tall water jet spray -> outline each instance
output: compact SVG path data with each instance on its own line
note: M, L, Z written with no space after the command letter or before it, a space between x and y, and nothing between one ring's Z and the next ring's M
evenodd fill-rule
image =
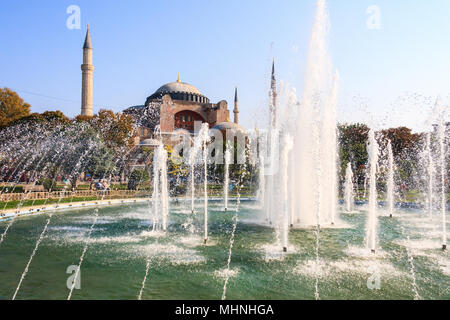
M376 186L377 178L376 180L378 162L379 154L379 146L375 138L375 133L372 128L369 132L369 143L368 147L369 163L370 168L369 169L369 209L367 223L366 237L366 241L367 247L371 250L372 254L376 252L377 230L377 191Z
M258 160L259 170L259 178L258 197L258 201L261 208L265 208L265 196L266 198L265 191L265 187L266 183L265 176L265 158L262 145L260 144L259 156Z
M272 66L270 87L269 94L269 131L268 129L269 137L269 146L263 146L261 152L265 157L269 151L268 164L270 172L265 172L267 175L267 179L263 179L266 184L264 205L266 216L266 221L271 225L274 221L274 213L276 212L277 194L275 191L276 179L275 173L273 169L275 164L278 164L278 159L279 155L278 151L279 141L279 137L277 113L277 98L278 94L277 89L277 83L275 75L275 60L273 60Z
M223 186L224 192L224 208L226 212L228 209L228 202L229 182L229 167L231 163L231 149L230 145L227 144L225 154L224 183L224 188Z
M368 178L368 174L367 170L365 170L364 175L364 179L363 190L364 188L363 195L363 199L367 199L367 186Z
M153 207L152 205L153 215L153 231L156 231L157 225L158 225L159 207L160 192L159 191L160 184L159 179L160 178L159 171L159 158L157 149L155 153L154 152L153 167L153 182L152 201Z
M162 145L160 148L160 163L161 185L161 191L162 211L162 215L163 231L166 232L167 228L169 208L168 183L167 178L167 156L168 156L167 152Z
M394 160L393 155L392 144L390 140L389 139L387 147L388 151L388 169L387 190L387 200L389 216L391 217L393 216L394 208L394 192L395 194L394 185Z
M323 188L322 195L329 195L326 199L327 203L324 203L322 216L329 215L329 219L332 225L335 224L337 207L337 161L338 163L337 136L336 110L338 95L338 91L339 73L336 71L333 78L333 81L329 98L324 107L320 147L321 153L322 173L327 179L328 183L322 184Z
M293 157L297 164L291 167L289 176L293 178L295 194L293 201L295 220L304 225L331 224L335 223L337 199L337 175L336 108L338 77L337 73L332 81L331 65L327 48L327 39L329 22L325 0L318 0L316 14L309 46L308 57L303 95L300 106L295 105L299 110L295 125L289 130L294 133L294 140Z
M289 213L290 223L290 227L294 227L295 219L296 219L295 210L293 204L293 200L295 197L294 183L292 178L287 180L289 180L288 191L289 189ZM292 152L290 152L289 162L290 166L294 166L295 160L292 154Z
M22 282L27 274L32 261L45 235L53 215L55 211L51 211L49 215L46 223L37 241L23 273L20 279L17 287L11 300L15 300L16 297L21 287ZM66 184L69 183L73 176L77 174L81 166L82 162L85 158L92 150L94 145L90 143L88 147L78 160L71 172ZM61 201L62 197L59 197L58 206Z
M209 127L208 123L203 123L199 134L198 138L203 148L203 155L202 160L204 167L204 244L206 244L208 240L208 191L207 187L208 179L207 180L208 174L207 168L208 160L208 150L207 145L210 140L209 131Z
M195 167L197 156L202 147L203 143L202 128L201 128L199 133L195 139L194 139L192 148L190 149L189 156L190 175L191 191L191 213L194 214L195 212Z
M195 172L195 168L194 161L195 161L194 158L190 164L190 168L191 186L191 213L194 213L195 211Z
M167 179L167 152L161 143L156 149L154 154L153 165L153 190L152 194L153 212L153 230L156 230L160 216L162 221L162 228L165 233L167 230L167 223L169 208L168 186Z
M354 193L353 176L353 172L351 167L351 163L350 162L347 164L345 180L344 196L344 200L345 210L350 213L353 209L354 203Z
M287 133L283 138L283 147L281 155L281 179L283 210L283 222L282 226L283 234L282 232L283 242L283 251L287 253L288 241L289 223L290 217L289 204L288 181L288 166L289 154L293 147L293 142L291 136Z
M442 228L442 249L446 251L447 245L446 222L446 163L445 158L446 154L445 149L445 126L444 117L441 117L438 124L438 137L440 153L440 158L439 163L440 161L441 195L441 206Z
M277 209L276 205L279 201L278 200L279 193L276 192L277 179L279 178L276 173L277 166L279 161L279 130L275 127L269 130L269 145L267 149L270 152L268 158L268 164L270 172L265 172L267 179L265 179L266 185L265 190L265 194L266 198L264 202L266 215L266 219L269 224L273 224L276 217L275 214L279 212Z
M432 151L431 140L431 132L426 133L426 148L425 153L427 165L427 179L428 177L427 186L427 204L428 214L430 218L432 217L433 203L433 193L434 183L433 178L434 180L435 169Z

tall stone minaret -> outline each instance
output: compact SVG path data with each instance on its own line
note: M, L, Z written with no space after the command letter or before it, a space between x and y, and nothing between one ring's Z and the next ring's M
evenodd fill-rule
M271 124L274 129L276 126L277 121L276 116L276 112L277 92L276 87L275 68L274 61L273 59L272 69L271 82L270 95L270 108Z
M83 64L81 65L82 75L82 86L81 109L81 116L93 116L93 75L94 67L92 63L92 46L90 34L88 24L86 36L83 48Z
M234 122L235 124L239 124L239 114L238 101L237 86L235 89L234 110L233 109L234 116Z

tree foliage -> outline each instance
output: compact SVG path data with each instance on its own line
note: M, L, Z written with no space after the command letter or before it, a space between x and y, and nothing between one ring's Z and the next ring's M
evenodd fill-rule
M88 122L100 135L102 139L109 148L115 148L119 146L130 146L133 144L134 126L132 117L122 113L115 113L110 110L101 109L98 113L92 117L82 116L75 117L75 121L80 122Z
M340 171L340 176L343 177L348 163L351 162L353 170L358 180L364 179L365 170L368 159L368 154L366 148L368 138L369 128L366 124L357 123L355 124L345 124L338 126L339 136L339 156L341 164Z
M15 121L21 118L29 115L30 111L30 105L23 100L17 93L7 88L0 88L0 127L5 127L11 122Z

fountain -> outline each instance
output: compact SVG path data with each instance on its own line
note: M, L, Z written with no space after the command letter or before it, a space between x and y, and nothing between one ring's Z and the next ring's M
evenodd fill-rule
M205 139L209 142L209 137L208 133L209 127L205 126L205 122L201 127L198 133L193 142L192 148L190 148L189 157L190 178L191 186L190 184L191 194L191 213L194 214L195 212L195 166L197 162L197 157L202 149L202 147L204 151ZM202 159L203 164L205 159Z
M275 214L279 212L277 207L278 199L278 194L279 194L276 190L277 181L279 177L276 173L275 167L277 170L278 161L279 153L278 155L279 141L279 133L278 129L274 128L270 128L269 133L268 139L269 144L267 148L263 148L263 152L269 152L268 159L267 163L270 167L271 172L264 171L267 178L265 179L266 185L264 188L265 199L264 201L266 216L266 221L271 225L277 222Z
M363 199L367 199L367 193L368 187L367 189L368 175L366 170L365 175L364 182L363 189L364 187Z
M189 157L190 175L191 187L190 185L191 191L191 213L194 214L195 212L195 162L196 150L196 146L194 143L194 149L193 147L190 151Z
M167 233L167 222L169 210L169 201L167 179L167 153L162 142L155 150L153 162L153 191L152 195L153 209L153 227L152 231L155 232L158 224L159 208L160 207L159 202L161 202L162 224L163 232ZM150 267L150 259L147 258L144 278L142 282L140 291L138 296L138 300L142 300L142 295L148 275Z
M152 198L153 210L153 232L154 230L155 232L159 222L158 219L160 210L159 206L160 198L159 191L160 183L159 178L160 180L159 167L159 154L158 152L159 146L154 155L153 176L153 190L151 198Z
M35 246L26 266L22 274L16 289L12 298L14 301L21 287L22 283L26 276L33 259L45 235L53 215L54 211L52 211L49 215L45 225L37 241L36 242ZM84 154L79 158L77 163L73 169L70 177L72 177L72 175L77 173L86 155L90 152L93 147L92 143L86 150ZM60 197L58 204L59 204L62 198ZM68 178L67 183L71 182Z
M447 246L447 242L446 219L446 164L445 139L446 135L444 117L440 117L437 130L439 146L440 164L439 162L440 167L441 189L441 206L442 228L442 250L446 250Z
M353 173L350 161L347 165L345 178L344 199L344 203L345 209L348 213L353 211L354 201L354 192L353 177Z
M225 152L224 177L224 185L223 189L224 195L224 210L227 211L228 209L228 202L229 182L229 167L231 163L231 148L229 144L227 144L227 147Z
M295 167L290 165L288 175L293 179L290 187L294 190L291 204L293 213L293 220L304 226L331 225L336 222L337 188L337 152L336 129L336 112L338 75L332 76L327 48L328 22L328 17L325 0L318 0L317 9L312 34L310 40L303 97L300 104L292 103L281 107L287 109L282 114L290 118L296 113L296 119L289 121L284 121L293 125L287 127L286 131L293 134L293 152L292 156L296 163ZM324 177L328 179L326 183L321 183Z
M324 109L321 138L323 139L322 143L325 145L321 148L322 154L319 156L324 159L322 167L324 175L330 179L328 184L323 184L324 188L321 194L329 195L325 203L324 212L329 212L331 225L334 225L336 221L338 180L337 171L338 156L337 135L337 126L336 111L338 96L339 73L336 71L333 77L333 80L330 95Z
M433 187L434 189L433 183L434 185L433 179L435 172L435 168L433 158L431 142L431 132L426 133L426 147L425 152L427 171L427 176L428 180L427 187L427 204L428 214L430 219L432 218L433 202Z
M292 149L293 145L292 139L287 133L283 138L283 149L281 155L281 173L282 177L281 181L283 208L284 206L283 213L283 217L282 215L283 221L282 227L283 235L283 252L287 252L288 244L289 220L289 203L288 198L289 200L288 187L288 166L289 154Z
M228 255L226 270L226 276L223 289L221 300L225 300L226 298L227 287L228 285L230 273L230 266L231 262L232 250L234 243L235 239L235 235L238 221L238 210L236 210L236 212L233 218L233 226L230 239Z
M366 241L367 247L371 250L372 254L376 252L377 232L377 189L376 185L377 181L377 172L379 153L379 147L377 142L375 138L375 133L373 129L369 131L368 153L369 157L369 164L370 168L369 175L369 207L366 231Z
M167 223L169 208L168 186L167 181L167 152L162 144L160 144L155 151L153 162L153 191L152 195L153 209L153 229L155 232L159 219L159 215L161 215L162 225L162 230L167 233Z
M264 152L261 151L262 147L260 149L260 153L258 162L259 166L259 184L257 197L260 207L263 208L265 207L264 198L265 200L265 187L266 183L265 176L265 161Z
M387 147L388 151L388 170L387 191L387 199L389 216L392 218L394 210L394 163L392 147L391 141L389 139Z
M2 131L0 147L0 179L8 182L1 191L2 199L0 251L0 268L6 277L0 286L0 295L17 297L20 292L30 298L54 298L58 294L70 300L83 268L100 279L99 283L112 287L86 286L81 297L95 299L115 291L115 297L126 299L135 297L140 286L138 299L190 298L194 299L217 298L281 299L398 298L431 299L442 298L445 293L448 268L446 253L436 252L436 244L447 249L446 210L446 124L441 116L435 133L427 133L425 147L418 143L415 148L424 148L423 177L412 177L427 182L420 191L426 194L426 210L395 206L395 182L413 185L401 180L402 161L395 162L391 140L381 151L376 138L381 134L373 128L369 131L367 147L368 159L365 170L364 191L368 198L367 214L338 214L355 212L359 205L355 197L362 197L359 186L362 163L352 157L345 170L344 205L338 209L338 163L349 158L338 159L336 111L339 77L336 72L333 78L327 50L327 13L325 0L319 0L309 50L304 91L298 100L296 90L282 84L279 94L272 83L270 98L271 117L266 140L259 136L250 161L234 166L240 174L232 175L237 194L236 209L230 199L229 189L234 148L226 144L222 194L212 197L208 194L208 174L211 138L208 123L203 124L181 169L168 171L168 148L161 140L154 150L152 165L152 193L142 192L145 204L106 206L102 209L70 208L73 212L52 217L56 208L49 208L47 216L18 219L20 211L26 210L33 193L27 190L11 209L17 212L6 212L5 192L19 188L22 180L28 186L39 185L35 179L48 178L51 190L60 181L66 181L63 190L54 194L54 203L74 201L76 191L69 188L71 180L89 167L96 151L102 168L91 171L92 179L106 178L109 183L122 171L118 164L126 153L118 150L111 159L102 153L102 143L98 136L91 137L90 127L56 127L50 137L42 127L36 137L31 134L22 136L13 130ZM51 261L53 253L81 251L70 290L44 290L34 284L49 281L48 288L59 288L50 275L61 270L73 260ZM387 211L398 218L378 221L378 204L377 177L380 154L387 155L386 188ZM376 291L365 290L367 270L375 261L389 284ZM187 201L183 204L169 197L169 177L182 171L173 181L177 184L173 190ZM109 281L111 275L102 271L105 264L118 264L117 270L123 271L116 281ZM423 221L424 212L432 217L432 209L439 210L439 233L428 232L436 227L435 220ZM28 260L17 286L16 256ZM196 200L203 203L204 221L194 219ZM257 202L253 200L252 182L259 178ZM203 185L195 193L195 174L203 177ZM136 282L135 273L139 264L146 269ZM205 248L211 234L214 234L214 247ZM100 192L101 199L113 200L112 194ZM98 193L88 190L82 197L98 197ZM359 227L365 230L365 245L361 243ZM147 279L151 279L151 289L143 295ZM383 239L383 254L379 254L379 239ZM215 183L221 184L222 175L215 175ZM302 252L292 255L291 248L299 248ZM259 290L274 285L277 290ZM126 190L127 194L136 195L135 190ZM216 271L220 271L221 279L215 279ZM233 282L233 276L238 273L239 279Z
M203 147L202 160L204 168L204 244L207 244L208 238L208 185L207 187L208 181L208 172L207 168L208 162L208 150L207 145L210 140L209 131L209 127L208 123L203 123L201 128L196 139L194 149L198 148Z

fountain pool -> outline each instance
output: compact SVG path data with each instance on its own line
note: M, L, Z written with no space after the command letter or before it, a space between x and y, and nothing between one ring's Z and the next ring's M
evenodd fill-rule
M89 246L81 271L81 289L73 292L72 299L137 299L149 260L149 267L142 299L221 299L225 280L228 279L226 299L314 299L316 279L320 299L415 299L415 288L422 299L450 299L450 252L440 250L441 232L439 228L440 212L434 212L431 221L426 211L414 209L396 209L393 219L379 209L377 254L372 254L365 249L366 207L357 206L358 212L341 214L344 208L338 211L342 225L320 231L319 258L316 262L316 242L315 229L292 229L289 233L289 251L283 254L281 245L277 244L273 227L265 226L264 215L257 202L243 201L240 205L230 267L227 266L234 211L224 212L222 200L209 203L209 242L203 246L203 215L196 215L193 224L195 233L185 229L184 225L191 212L186 206L171 203L168 221L168 232L150 231L152 220L146 204L136 204L99 208L97 221L89 240ZM77 265L90 227L94 219L92 207L55 214L16 299L66 299L68 293L67 280L71 275L65 272L70 265ZM46 214L17 219L0 249L0 299L11 299L29 256L47 219ZM379 278L379 289L369 289L368 280ZM414 280L411 274L411 260L414 264ZM0 224L1 233L7 224ZM235 205L230 198L231 207Z

